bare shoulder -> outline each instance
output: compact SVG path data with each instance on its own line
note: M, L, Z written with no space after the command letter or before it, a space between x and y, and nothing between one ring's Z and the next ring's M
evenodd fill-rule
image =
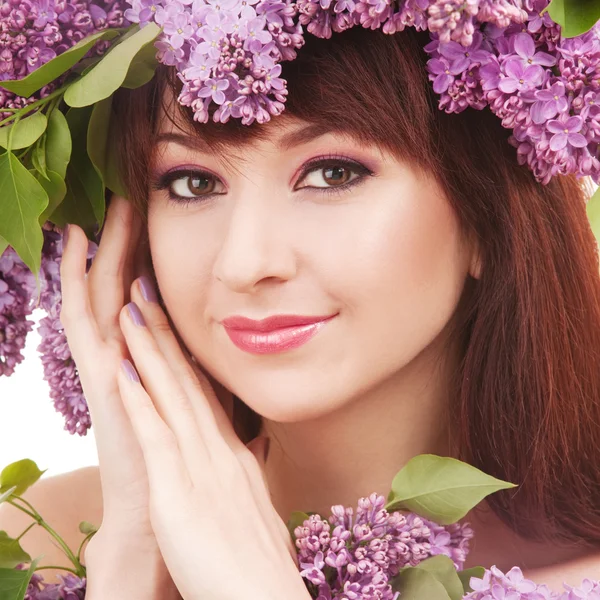
M85 520L99 526L102 520L102 500L99 469L95 466L78 469L67 473L41 479L24 494L23 498L32 504L45 520L65 541L75 553L84 537L79 531L78 527L80 522ZM38 564L42 566L46 565L69 566L69 561L54 543L50 534L37 525L31 529L21 540L22 548L33 557L44 555ZM12 537L18 537L33 521L27 514L4 502L0 507L0 530L4 530ZM50 569L42 571L45 581L58 582L56 576L62 572Z
M600 581L600 550L581 557L565 562L542 568L523 572L525 576L539 584L545 583L552 591L559 592L564 592L563 582L574 587L580 587L584 579Z

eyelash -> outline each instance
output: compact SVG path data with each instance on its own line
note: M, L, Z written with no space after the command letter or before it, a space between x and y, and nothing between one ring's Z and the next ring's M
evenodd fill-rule
M343 167L359 175L348 183L338 186L325 187L321 188L308 186L300 189L314 189L328 195L341 195L348 191L352 188L361 184L370 176L374 176L374 172L362 164L341 156L329 155L314 159L306 165L298 180L300 184L311 172L325 169L329 167ZM156 191L168 190L175 181L194 176L208 179L212 178L219 179L213 174L204 170L180 169L163 174L152 182L152 189ZM169 191L169 201L179 206L186 206L193 203L203 203L216 196L224 194L215 192L195 197L187 197L179 196Z

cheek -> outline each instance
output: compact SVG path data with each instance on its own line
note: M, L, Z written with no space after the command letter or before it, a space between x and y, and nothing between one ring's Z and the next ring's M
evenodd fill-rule
M457 218L448 201L429 187L416 185L380 195L372 210L363 212L350 237L334 229L330 231L330 249L338 248L336 252L323 255L334 286L331 290L345 307L352 324L348 332L365 358L376 372L400 368L411 360L437 337L454 313L460 298L468 272L469 258L462 241Z
M179 333L189 346L190 340L186 339L186 332L190 332L190 323L194 325L194 338L200 334L199 330L205 322L204 315L210 283L211 273L203 257L201 243L193 231L187 232L188 224L184 220L170 221L167 217L163 219L149 220L149 238L154 270L165 306Z

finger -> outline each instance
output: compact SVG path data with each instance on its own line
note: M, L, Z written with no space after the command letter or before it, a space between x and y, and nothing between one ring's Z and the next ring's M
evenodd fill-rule
M119 327L118 318L119 312L123 305L127 303L130 283L125 281L127 274L131 274L133 258L140 232L139 219L134 219L133 205L123 197L113 196L110 202L99 246L88 275L88 287L92 312L104 339L109 340L116 340L121 347L125 344Z
M204 422L199 423L196 419L196 414L191 401L161 351L154 337L146 325L145 319L135 303L130 303L121 312L120 324L134 363L147 393L154 403L157 413L172 432L179 446L184 461L191 475L195 477L205 475L210 464L210 456L208 445L217 452L224 452L225 441L218 435L207 436L209 429L205 421L213 420L212 429L216 428L213 416L207 411ZM199 388L196 392L195 400L204 393Z
M155 301L156 290L151 280L144 280L145 292L142 288L142 281L140 277L133 283L131 295L133 300L140 309L151 333L162 354L190 399L193 398L192 407L204 438L210 440L209 446L217 436L225 440L233 452L237 453L245 449L244 445L236 434L231 421L204 373L200 372L198 365L193 365L184 351L177 335L162 307Z
M184 463L176 437L168 425L157 412L152 399L141 384L139 376L135 368L128 359L123 359L119 368L118 383L122 400L143 454L150 487L154 494L169 493L175 492L178 494L192 489L193 485Z
M101 339L99 331L93 316L88 293L88 283L86 277L86 267L88 244L88 239L83 230L76 225L70 224L68 230L67 244L63 246L63 252L60 265L61 291L62 298L60 320L65 330L69 347L74 357L82 356L85 349L101 343Z

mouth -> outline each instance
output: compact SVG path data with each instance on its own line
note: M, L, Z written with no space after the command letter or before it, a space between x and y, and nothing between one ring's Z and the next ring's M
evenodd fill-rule
M254 354L270 354L283 352L297 348L305 344L311 339L330 321L337 315L333 315L319 320L304 324L300 324L263 331L252 329L234 328L230 319L223 322L225 331L235 346L244 351ZM238 328L241 322L237 321Z

